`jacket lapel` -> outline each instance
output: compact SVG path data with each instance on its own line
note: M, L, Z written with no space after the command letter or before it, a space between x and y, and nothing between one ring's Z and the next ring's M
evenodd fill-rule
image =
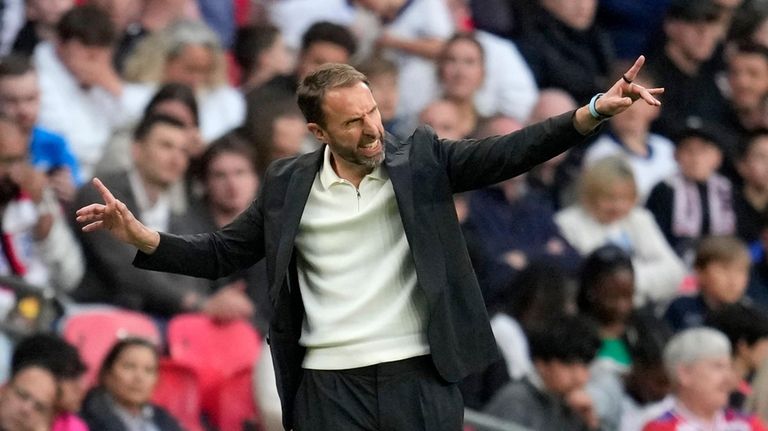
M306 202L316 175L321 164L324 151L323 147L297 160L298 167L291 176L288 185L285 190L284 205L281 212L282 222L282 228L276 254L275 273L278 277L272 289L278 289L283 284L293 252L295 239Z

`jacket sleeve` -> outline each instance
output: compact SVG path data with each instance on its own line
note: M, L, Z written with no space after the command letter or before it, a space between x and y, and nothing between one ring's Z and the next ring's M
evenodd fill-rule
M572 125L574 110L560 115L509 134L481 139L475 139L454 141L437 139L433 134L433 144L436 148L437 156L446 167L451 187L454 193L480 188L514 177L584 141L586 137L578 132Z
M138 251L133 262L138 268L169 272L204 278L215 279L228 275L240 269L248 268L264 257L264 233L263 210L257 200L230 224L215 232L190 235L177 235L162 233L158 248L151 255Z

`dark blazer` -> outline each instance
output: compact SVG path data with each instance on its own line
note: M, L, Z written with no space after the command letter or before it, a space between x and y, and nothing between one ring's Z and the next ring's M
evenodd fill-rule
M450 141L439 139L430 128L419 128L405 142L388 135L385 141L385 166L392 183L403 224L415 265L419 287L426 296L428 312L426 330L433 362L441 376L448 382L457 382L470 373L481 369L499 357L486 311L464 242L452 199L453 193L484 187L519 174L565 150L584 139L573 127L571 112L505 136L474 140ZM213 278L222 276L266 257L270 294L275 311L270 330L270 339L283 411L283 420L287 429L291 428L294 397L302 376L301 364L306 349L298 344L304 312L297 281L294 243L302 213L314 179L323 161L323 149L294 158L275 161L267 171L260 197L230 225L215 233L186 236L162 234L159 246L152 255L138 253L133 263L139 267Z
M195 291L204 295L208 289L208 284L203 280L179 275L145 271L140 270L129 264L135 253L134 248L115 239L110 233L105 231L85 233L78 227L74 231L83 248L87 264L83 280L72 295L77 301L107 303L156 315L169 316L181 311L182 298L186 292ZM141 214L131 188L127 173L122 172L99 177L116 197L120 200L140 219ZM169 221L169 231L178 234L202 232L206 230L205 225L199 218L184 214L172 214ZM76 209L101 199L98 191L92 187L84 187L79 190L75 202Z

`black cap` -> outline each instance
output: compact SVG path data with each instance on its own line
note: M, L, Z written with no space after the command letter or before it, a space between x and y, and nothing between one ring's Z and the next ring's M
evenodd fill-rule
M668 18L691 22L712 22L717 20L720 16L721 12L721 8L711 0L672 0L667 11Z
M723 133L714 125L705 121L700 117L696 116L690 116L686 118L684 126L675 133L672 134L671 137L676 146L683 140L692 137L698 137L712 144L718 148L722 149L724 138Z

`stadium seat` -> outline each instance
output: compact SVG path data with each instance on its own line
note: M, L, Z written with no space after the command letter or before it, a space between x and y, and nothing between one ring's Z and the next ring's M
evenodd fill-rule
M201 404L199 384L195 372L189 367L176 362L169 358L164 358L160 361L158 382L153 393L152 401L169 411L179 422L186 431L204 431L205 429L200 421L201 415Z
M167 337L168 349L171 358L178 363L188 366L195 371L199 379L202 398L202 409L207 414L217 410L218 392L224 381L244 370L250 370L257 359L261 349L261 340L258 334L250 324L243 320L221 323L201 314L183 314L172 318L168 325Z
M99 368L103 359L116 340L130 336L146 338L157 345L161 343L161 336L157 327L152 319L148 316L137 312L109 307L101 307L92 309L84 309L66 317L60 326L62 337L76 347L88 368L84 377L86 382L89 387L95 384Z
M213 424L221 431L243 431L244 422L250 424L252 429L260 429L258 415L253 395L252 366L239 371L223 380L219 386L217 401L208 413Z

